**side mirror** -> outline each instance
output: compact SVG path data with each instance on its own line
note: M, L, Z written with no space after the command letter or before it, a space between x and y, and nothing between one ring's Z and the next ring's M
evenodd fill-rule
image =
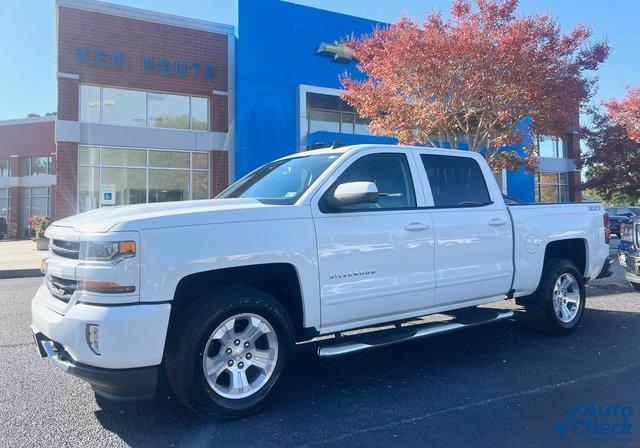
M362 204L378 203L379 194L376 185L371 182L350 182L338 185L334 192L330 205L334 208L339 209L343 207Z

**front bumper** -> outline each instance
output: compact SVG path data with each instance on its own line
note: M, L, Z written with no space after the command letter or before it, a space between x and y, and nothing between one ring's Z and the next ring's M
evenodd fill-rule
M96 393L111 400L138 400L153 399L156 394L158 371L158 366L123 369L109 369L96 367L74 362L70 356L61 345L45 336L32 326L35 342L41 356L51 359L59 368L70 374L88 382Z
M32 328L40 354L51 359L64 370L89 382L98 393L109 398L149 398L155 392L157 371L162 360L171 306L167 303L106 306L76 303L69 307L63 314L49 305L54 298L44 284L38 291L32 302ZM99 353L95 353L90 346L87 335L87 325L99 326Z
M633 283L640 283L640 252L634 250L630 243L624 241L620 243L620 249L618 252L618 260L621 266L623 267L626 280Z

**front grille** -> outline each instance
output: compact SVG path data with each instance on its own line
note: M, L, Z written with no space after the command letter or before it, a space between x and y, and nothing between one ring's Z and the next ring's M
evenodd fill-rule
M53 254L66 258L75 259L79 259L79 242L68 241L53 239L50 243L50 248Z
M70 300L73 293L77 288L77 280L65 279L55 276L47 275L46 280L46 284L49 290L53 296L67 303Z

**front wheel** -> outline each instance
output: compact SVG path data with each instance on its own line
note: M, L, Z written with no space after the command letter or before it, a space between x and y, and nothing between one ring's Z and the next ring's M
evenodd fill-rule
M573 331L581 321L584 312L586 297L583 277L575 264L568 259L553 259L546 262L539 287L533 295L529 297L525 304L526 316L529 323L535 329L551 335L564 335Z
M187 312L174 332L168 348L166 365L169 382L178 399L195 413L224 418L244 416L257 411L267 404L273 396L282 376L293 346L293 332L290 320L282 305L273 297L259 290L251 288L234 288L225 292L205 297Z

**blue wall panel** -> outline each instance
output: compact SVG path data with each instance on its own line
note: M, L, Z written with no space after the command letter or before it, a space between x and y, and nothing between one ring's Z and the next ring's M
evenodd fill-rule
M268 161L298 151L298 94L300 85L340 88L340 76L348 71L358 78L363 77L355 68L355 64L336 62L330 57L315 54L321 42L330 43L350 36L370 33L376 25L385 26L374 21L307 7L277 0L239 0L236 48L236 176L239 177Z
M361 80L363 75L356 70L355 63L343 63L335 61L331 57L315 54L321 42L330 43L355 35L370 34L375 27L387 24L308 7L278 0L238 0L238 21L236 33L236 176L240 177L259 166L272 160L297 151L299 126L298 97L300 85L340 88L340 77L346 72ZM349 144L356 143L394 143L395 139L388 137L364 136L324 132L317 132L308 136L306 144L331 143L336 140ZM533 176L523 170L507 173L507 184L508 194L526 201L533 201ZM523 122L523 131L528 134L528 122Z

